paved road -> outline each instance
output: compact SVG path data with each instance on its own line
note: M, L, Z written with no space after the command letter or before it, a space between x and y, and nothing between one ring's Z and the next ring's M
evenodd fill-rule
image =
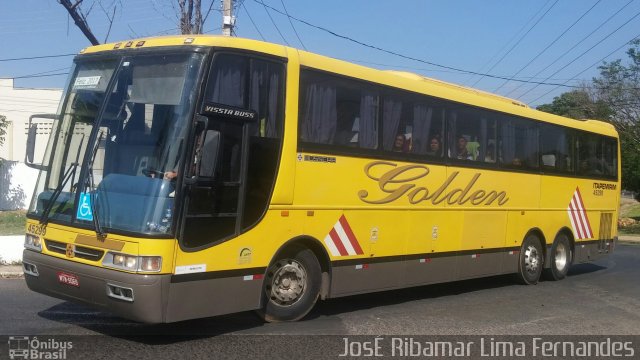
M159 343L162 347L162 354L168 358L188 349L209 348L225 343L220 335L268 334L273 335L291 334L302 335L370 335L393 334L432 335L559 335L581 334L604 335L640 335L640 244L619 245L611 257L592 264L584 264L573 266L566 280L558 282L543 281L535 286L516 285L509 276L503 276L336 299L320 303L305 321L294 323L264 324L251 312L171 324L147 325L130 322L92 309L29 292L22 280L0 279L0 335L107 335L99 338L107 347L146 345L154 349L154 344ZM235 343L246 337L233 336Z

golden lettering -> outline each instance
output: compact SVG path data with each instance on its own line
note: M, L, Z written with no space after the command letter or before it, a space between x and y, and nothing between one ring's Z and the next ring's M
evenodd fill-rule
M471 203L473 205L478 205L484 200L486 192L482 190L478 190L470 195Z
M429 167L422 165L407 165L399 166L393 162L383 161L375 161L366 165L364 171L367 177L377 182L378 188L386 195L378 199L372 199L367 190L359 190L358 195L359 199L369 204L387 204L406 196L410 204L418 204L424 201L430 201L435 206L445 201L450 205L463 205L467 203L474 205L491 205L495 202L500 206L506 204L509 199L506 192L493 190L488 191L480 189L472 191L482 173L475 173L464 188L449 188L459 174L458 170L453 172L433 193L425 186L418 186L415 182L428 176L430 172Z

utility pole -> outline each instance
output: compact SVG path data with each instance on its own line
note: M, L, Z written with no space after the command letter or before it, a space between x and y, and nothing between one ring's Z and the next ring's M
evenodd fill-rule
M59 4L63 5L73 19L75 23L92 45L99 45L100 43L90 30L88 24L87 24L83 15L78 13L77 9L80 4L83 0L78 0L75 4L71 4L70 0L59 0Z
M223 16L222 35L227 36L231 36L235 22L235 18L234 18L232 13L233 5L233 0L223 0Z

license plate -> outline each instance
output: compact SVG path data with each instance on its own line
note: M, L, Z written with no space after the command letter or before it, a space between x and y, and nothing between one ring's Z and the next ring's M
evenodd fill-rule
M65 284L76 287L79 287L79 284L78 277L72 274L67 273L63 272L58 272L57 274L58 280L60 283Z

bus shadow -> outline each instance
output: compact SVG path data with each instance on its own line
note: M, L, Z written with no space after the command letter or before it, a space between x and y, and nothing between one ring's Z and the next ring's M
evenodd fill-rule
M320 302L312 312L306 318L311 319L322 316L331 316L356 310L363 310L400 304L420 300L426 300L457 295L482 290L486 290L511 286L517 286L514 275L509 274L476 279L465 280L445 283L420 286L344 297Z
M109 313L100 311L84 305L70 302L63 302L38 313L40 317L48 320L80 327L102 335L145 344L154 345L169 344L218 336L249 329L256 329L266 324L253 312L245 312L214 317L163 324L148 324L136 322L117 317Z
M603 266L593 263L584 263L580 264L572 265L569 270L567 277L583 275L607 269L607 267Z

